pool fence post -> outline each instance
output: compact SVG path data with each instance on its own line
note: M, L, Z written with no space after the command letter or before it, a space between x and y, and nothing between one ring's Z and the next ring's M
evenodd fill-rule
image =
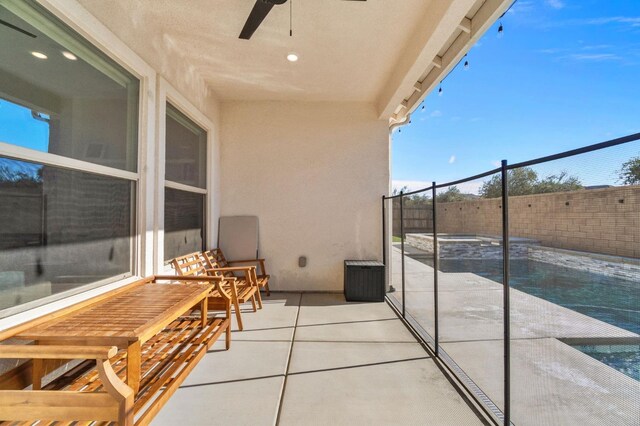
M438 276L439 258L438 251L437 228L437 215L436 182L432 182L432 213L433 235L433 251L434 289L434 334L435 356L439 358L439 324L438 319L439 315L438 308Z
M502 190L502 211L503 233L503 297L504 347L504 425L510 425L510 326L510 302L509 291L510 287L509 278L510 267L509 250L509 211L508 202L509 198L508 191L508 177L507 160L502 160L501 164Z
M385 197L383 194L382 199L382 262L384 266L385 264L385 280L386 278L386 264L387 266L386 257L386 226Z
M405 294L405 264L404 241L405 237L404 232L404 224L403 207L404 201L403 196L403 192L401 190L399 200L400 198L400 222L401 244L401 267L402 303L402 317L405 318L405 307L406 303Z

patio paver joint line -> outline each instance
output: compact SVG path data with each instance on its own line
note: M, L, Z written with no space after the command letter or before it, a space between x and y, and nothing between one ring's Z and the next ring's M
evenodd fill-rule
M300 296L296 314L296 319L294 324L293 333L291 339L291 343L288 354L284 378L282 386L278 408L275 421L276 426L280 424L280 422L286 388L289 372L295 339L300 313L302 305L302 299L305 293L300 293Z

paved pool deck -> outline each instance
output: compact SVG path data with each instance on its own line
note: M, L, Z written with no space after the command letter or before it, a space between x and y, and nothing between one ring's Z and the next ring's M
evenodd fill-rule
M341 294L273 293L269 298L264 297L264 309L256 313L248 312L244 315L245 331L232 331L232 349L225 351L222 344L216 344L197 366L152 422L154 426L245 425L477 425L484 424L446 378L430 356L415 339L386 303L346 303Z
M640 425L640 383L562 342L561 338L588 341L616 338L637 338L638 335L511 288L511 373L512 423L519 425ZM503 390L503 317L502 286L490 280L471 273L439 273L439 330L442 347L490 399L500 408L504 407ZM429 334L434 335L433 284L433 268L407 256L405 260L405 274L406 310ZM394 246L392 253L392 283L397 291L390 296L401 302L400 250Z

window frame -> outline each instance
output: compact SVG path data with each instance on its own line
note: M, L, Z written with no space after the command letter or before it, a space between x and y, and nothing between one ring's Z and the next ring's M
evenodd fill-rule
M155 127L156 119L155 96L157 77L155 70L128 47L85 9L64 0L27 0L25 7L30 7L41 13L51 15L74 32L77 37L82 38L109 59L123 68L139 81L137 119L137 165L136 172L132 172L26 148L0 141L0 155L11 159L27 161L66 169L124 179L133 183L131 253L131 268L130 272L87 284L71 290L52 300L47 297L10 308L5 309L0 320L0 330L10 327L68 306L128 284L140 276L149 275L154 270L152 250L154 243L153 227L155 158ZM54 20L48 21L58 25Z
M215 128L212 122L196 107L163 77L158 77L158 85L157 126L156 131L158 138L157 148L158 152L158 172L156 200L156 227L155 266L154 273L167 272L171 270L164 256L165 197L165 188L169 188L204 195L204 221L203 244L206 248L211 244L215 230L213 221L214 213L213 187L214 189L213 174L214 138ZM166 129L167 103L183 114L206 132L206 157L205 188L188 185L166 179Z

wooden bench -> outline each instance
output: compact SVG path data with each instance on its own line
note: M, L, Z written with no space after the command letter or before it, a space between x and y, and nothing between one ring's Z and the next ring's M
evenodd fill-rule
M209 268L206 258L199 252L188 254L169 261L177 274L184 277L199 277L205 279L210 276L215 276L219 279L225 279L224 287L228 290L234 307L239 330L243 330L243 325L240 304L251 301L254 313L258 307L262 309L262 303L259 290L255 276L255 266L218 269L214 270ZM242 273L242 277L235 277L232 273ZM215 297L214 293L211 297Z
M0 418L12 425L49 425L104 424L139 425L148 424L218 338L225 332L227 350L230 345L230 319L226 310L224 317L208 316L208 296L215 287L222 294L228 294L221 287L222 279L215 277L208 279L209 285L195 284L188 277L156 277L145 278L113 291L44 316L0 333L0 358L31 360L0 376ZM82 360L62 374L57 374L46 384L41 383L42 377L70 360ZM35 344L14 344L16 339L33 339ZM160 281L180 282L184 284L155 285ZM10 337L12 345L4 342Z
M255 278L257 283L260 288L265 288L267 296L270 296L269 281L270 275L266 274L265 263L265 259L260 258L258 259L236 260L227 260L224 255L221 249L214 249L203 252L203 254L207 260L210 268L227 268L239 265L251 265L256 267L256 273ZM233 276L227 273L225 276Z

